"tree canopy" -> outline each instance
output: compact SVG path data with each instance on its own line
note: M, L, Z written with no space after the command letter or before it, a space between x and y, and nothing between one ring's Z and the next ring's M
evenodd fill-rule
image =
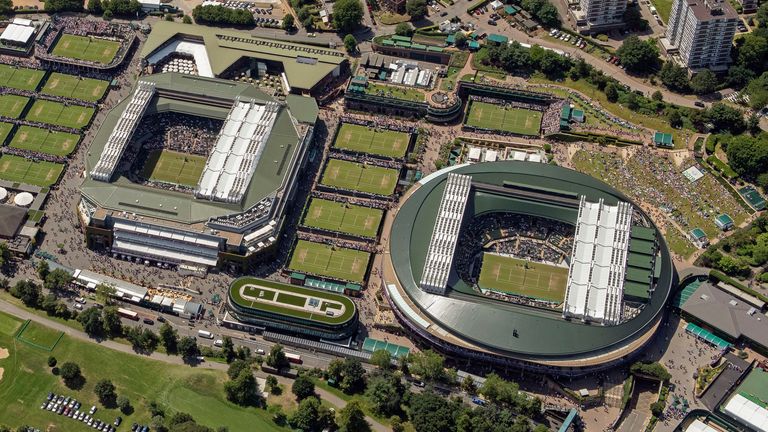
M633 35L627 38L615 53L627 70L638 73L646 73L651 71L657 67L659 59L657 46L653 40L648 40L644 41Z
M333 23L336 29L344 33L350 33L361 25L363 17L363 7L360 0L339 0L334 4Z
M192 15L196 23L202 24L221 25L248 26L253 26L255 22L253 15L248 9L235 9L220 5L198 5L192 11Z
M427 13L427 4L426 0L406 0L406 13L414 20L419 20L425 17Z

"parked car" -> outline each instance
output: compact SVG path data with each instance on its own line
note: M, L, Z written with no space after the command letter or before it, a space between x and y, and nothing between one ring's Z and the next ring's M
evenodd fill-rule
M694 104L697 107L704 108L705 106L705 104L703 102L699 101L695 101Z
M152 319L148 318L144 318L143 321L143 323L150 325L154 325L154 321Z

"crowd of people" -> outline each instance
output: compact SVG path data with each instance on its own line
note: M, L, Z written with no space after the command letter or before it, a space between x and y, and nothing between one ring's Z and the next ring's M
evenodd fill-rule
M346 113L339 118L341 123L347 123L359 125L381 130L389 130L408 133L417 133L412 123L404 121L403 120L389 117L377 117L374 119L362 115L350 113Z
M273 197L265 197L243 213L233 214L220 217L212 220L215 224L238 229L242 229L259 220L268 215L273 203Z
M143 149L150 151L163 149L207 157L214 146L219 133L223 125L223 121L215 119L184 114L176 112L166 112L142 119L134 134L134 140L141 141Z
M35 51L37 57L45 59L59 58L52 53L53 46L59 39L59 34L69 34L77 36L83 36L121 42L120 48L114 58L122 58L136 32L128 25L102 20L93 20L82 17L54 15L51 18L51 24L43 38L37 43ZM100 63L81 59L67 59L73 63L88 65L95 65Z
M402 161L380 158L380 157L362 153L354 153L338 149L331 149L329 152L329 157L333 159L338 159L353 162L363 163L371 166L375 166L400 170L403 165Z
M377 253L377 247L370 242L364 241L355 241L328 236L304 230L300 230L296 233L298 239L312 242L325 244L334 246L362 251L370 253Z
M393 204L391 201L386 201L367 199L323 192L322 191L314 190L312 192L312 196L318 198L343 203L384 210L387 210L391 208Z
M567 102L563 100L551 104L547 107L542 116L541 129L543 134L546 135L559 132L560 128L561 113L563 108Z
M38 161L43 161L66 164L69 158L62 156L58 156L45 153L42 153L30 150L21 149L8 146L5 146L0 149L3 154L9 154L22 157L29 160Z

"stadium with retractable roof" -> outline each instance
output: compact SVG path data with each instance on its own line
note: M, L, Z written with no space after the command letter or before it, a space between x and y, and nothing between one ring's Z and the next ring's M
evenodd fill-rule
M454 358L557 375L576 376L607 369L631 360L651 341L662 319L664 306L677 279L665 241L649 217L626 196L594 178L561 167L526 162L506 161L454 166L425 177L407 193L391 225L384 229L390 239L383 263L384 289L399 321L416 338Z
M162 266L173 266L183 273L202 275L214 267L245 267L254 259L262 257L276 247L288 207L295 192L298 174L305 164L318 110L314 99L290 94L283 101L271 98L250 84L176 73L142 76L131 94L109 113L95 136L87 155L79 211L90 248L109 250L113 257Z

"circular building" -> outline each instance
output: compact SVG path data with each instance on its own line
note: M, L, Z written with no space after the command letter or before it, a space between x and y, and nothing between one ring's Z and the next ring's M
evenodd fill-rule
M6 188L0 187L0 202L5 202L8 196L8 192Z
M26 207L32 204L34 197L31 193L27 192L21 192L14 197L14 204L21 207Z
M383 260L383 278L386 292L397 318L413 336L451 357L540 372L575 376L606 369L628 361L653 338L676 276L664 238L647 215L620 192L594 178L560 167L540 163L505 161L452 167L425 177L407 193L391 225L385 227L384 237L389 237L389 249Z

